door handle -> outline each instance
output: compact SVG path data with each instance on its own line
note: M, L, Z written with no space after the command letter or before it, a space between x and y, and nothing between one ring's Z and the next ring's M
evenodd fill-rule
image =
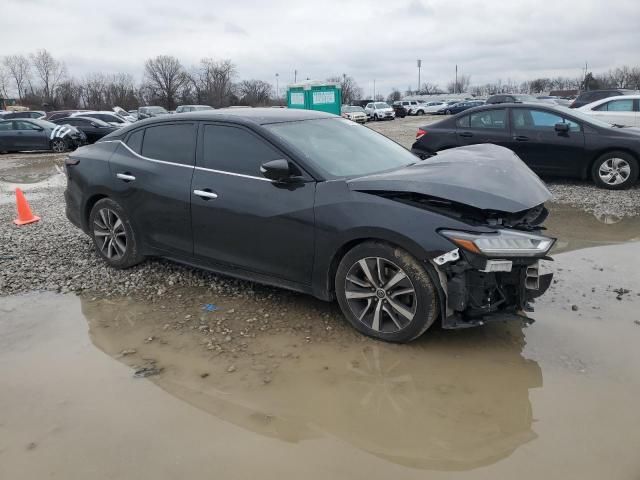
M521 135L517 135L512 138L516 141L529 141L529 137Z
M136 179L136 177L128 173L117 173L116 176L117 178L127 182L135 181Z
M193 191L194 194L200 197L205 200L214 199L218 198L218 195L209 189L199 190L197 189Z
M469 132L463 132L459 134L462 137L472 137L473 135L473 133Z

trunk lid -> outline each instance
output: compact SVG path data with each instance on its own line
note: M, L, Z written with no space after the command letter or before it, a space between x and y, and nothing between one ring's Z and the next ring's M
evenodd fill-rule
M530 209L543 203L551 198L551 194L539 177L530 170L515 153L506 148L491 144L484 144L456 148L443 151L432 157L401 169L347 180L349 188L354 191L371 192L405 192L443 199L481 209L514 213Z

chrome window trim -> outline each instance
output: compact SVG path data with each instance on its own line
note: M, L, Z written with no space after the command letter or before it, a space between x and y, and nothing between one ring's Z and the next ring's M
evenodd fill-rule
M97 143L120 143L131 153L138 158L157 163L193 169L209 172L257 180L271 182L269 179L262 177L248 175L202 167L171 162L149 158L141 155L134 151L125 143L121 140L106 140Z

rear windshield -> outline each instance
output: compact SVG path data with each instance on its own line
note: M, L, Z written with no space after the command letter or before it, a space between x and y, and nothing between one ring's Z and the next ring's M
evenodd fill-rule
M416 157L403 147L384 136L368 128L341 118L334 119L320 119L264 125L267 129L298 150L304 158L327 178L355 177L400 168L416 162Z

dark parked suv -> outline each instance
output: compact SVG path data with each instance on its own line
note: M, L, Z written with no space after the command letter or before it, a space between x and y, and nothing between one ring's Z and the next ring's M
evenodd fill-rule
M219 110L158 117L127 126L70 155L65 162L68 182L65 194L67 218L90 235L99 254L112 267L125 268L142 261L145 256L160 256L222 273L305 292L325 300L337 299L346 318L358 331L383 340L405 342L418 337L437 320L446 328L469 327L494 319L520 318L532 299L545 292L552 276L538 274L538 261L546 256L555 240L542 235L541 225L547 214L543 204L551 195L542 182L508 149L491 145L472 146L443 153L434 161L421 162L407 150L373 130L339 117L317 111L258 108Z
M584 92L579 95L570 106L570 108L577 108L586 105L595 101L614 96L629 95L637 94L639 92L634 90L624 89L603 89L601 90L593 90Z

